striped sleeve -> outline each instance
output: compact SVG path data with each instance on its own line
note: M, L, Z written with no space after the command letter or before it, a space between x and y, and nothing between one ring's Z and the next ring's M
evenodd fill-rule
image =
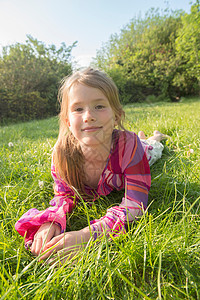
M136 134L131 133L127 132L127 138L124 156L122 159L122 173L124 174L126 197L129 202L132 201L136 203L145 208L147 207L148 197L149 189L150 191L151 180L149 164L142 145L139 139Z
M118 147L118 151L117 155L118 159L117 165L116 170L120 169L123 175L125 192L124 196L120 205L108 209L106 215L99 220L95 220L91 221L91 227L93 231L94 238L95 238L104 231L108 232L108 235L111 231L115 235L126 232L126 226L127 222L132 222L138 215L142 214L143 209L147 208L148 194L150 187L151 181L150 170L148 162L143 148L139 139L136 134L129 132L122 132L119 138Z
M54 165L52 163L51 169L51 173L54 180L54 189L55 197L50 201L50 205L46 210L40 211L36 208L32 208L22 215L20 219L15 223L15 228L21 236L25 236L25 245L31 244L34 238L34 236L42 224L48 222L52 222L60 225L62 233L66 228L66 213L71 213L73 209L76 204L76 199L74 193L67 185L62 179L58 178L57 174L56 174Z

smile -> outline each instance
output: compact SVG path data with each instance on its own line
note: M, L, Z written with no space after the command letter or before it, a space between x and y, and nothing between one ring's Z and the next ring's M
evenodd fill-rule
M81 131L88 132L92 132L102 129L102 125L101 127L87 127L81 130Z

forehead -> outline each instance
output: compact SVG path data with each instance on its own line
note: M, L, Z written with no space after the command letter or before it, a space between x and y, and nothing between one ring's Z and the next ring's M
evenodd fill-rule
M108 99L100 89L92 87L78 83L75 83L70 89L68 95L69 100L70 104L73 102L83 102L99 100L103 100L108 101Z

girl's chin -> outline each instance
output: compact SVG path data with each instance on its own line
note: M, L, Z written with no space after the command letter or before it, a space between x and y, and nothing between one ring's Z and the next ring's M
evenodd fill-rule
M86 137L88 138L83 138L80 142L81 144L91 146L97 146L103 143L103 139L102 141L100 140L96 137Z
M106 133L102 131L97 134L90 134L83 136L80 137L80 139L78 139L80 144L90 146L99 146L103 144L106 146L106 145L110 145L112 137L112 133L110 134L104 134Z

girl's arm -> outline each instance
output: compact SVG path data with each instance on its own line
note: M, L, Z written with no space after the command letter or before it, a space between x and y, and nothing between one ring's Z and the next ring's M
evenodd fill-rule
M25 236L25 244L27 247L31 245L34 239L35 234L39 232L39 237L41 237L41 233L40 233L39 229L44 229L43 233L49 234L47 241L58 234L65 231L66 225L66 213L71 213L71 212L76 204L76 201L74 193L67 185L64 181L59 178L56 174L54 165L52 163L51 173L55 183L54 186L55 196L50 202L51 207L49 207L45 210L41 211L35 208L31 209L27 212L17 221L15 225L15 229L17 230L20 235ZM38 251L32 251L36 253Z
M148 162L139 138L134 134L126 131L126 136L123 141L121 136L119 151L118 155L119 159L119 165L124 178L125 194L120 205L112 207L108 209L106 215L99 220L95 220L91 221L91 228L93 232L94 239L104 231L111 233L115 235L126 232L126 227L127 223L135 220L137 216L141 215L146 208L148 199L148 194L150 187L151 181L150 170Z

